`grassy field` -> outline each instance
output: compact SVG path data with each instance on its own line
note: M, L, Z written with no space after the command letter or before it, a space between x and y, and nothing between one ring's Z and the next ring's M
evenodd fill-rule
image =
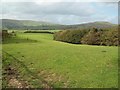
M118 87L118 47L112 46L100 46L84 45L80 45L70 44L53 40L53 36L52 34L34 33L19 33L18 31L16 38L12 38L3 43L3 50L8 53L12 55L16 58L20 60L29 70L31 72L43 79L54 87L61 87L80 88L113 88ZM24 71L24 72L20 74L24 76L22 76L25 80L29 80L29 82L32 82L33 87L40 87L40 83L38 84L34 79L30 79L29 75ZM13 63L11 59L7 56L6 57L8 61L11 61L8 63ZM23 67L21 67L21 70L23 70Z

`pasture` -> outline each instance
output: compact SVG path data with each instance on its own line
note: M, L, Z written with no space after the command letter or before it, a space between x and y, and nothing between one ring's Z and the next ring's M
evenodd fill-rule
M7 40L3 43L3 50L18 59L28 68L31 73L33 73L47 82L56 88L62 87L77 88L114 88L118 87L118 47L114 46L96 46L88 45L72 44L56 41L53 40L53 35L51 34L37 33L29 33L17 32L17 36ZM29 76L24 69L24 67L21 67L21 68L22 73L20 73L22 78L27 81L29 80L30 83L32 83L32 87L43 87L38 83L39 79L29 79L30 77ZM14 63L10 57L6 56L8 62L10 63Z

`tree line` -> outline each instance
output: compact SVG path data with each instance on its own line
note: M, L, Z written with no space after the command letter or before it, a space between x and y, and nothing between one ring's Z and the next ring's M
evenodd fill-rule
M41 31L34 31L36 30L28 31L30 30L23 32L25 33L43 33L54 34L54 32L46 31L47 30Z
M118 30L116 29L111 29L113 30L105 29L107 30L94 28L93 29L85 30L67 30L56 32L54 35L54 40L59 41L71 43L76 44L83 44L94 45L98 45L113 46L118 46L119 44L118 34Z

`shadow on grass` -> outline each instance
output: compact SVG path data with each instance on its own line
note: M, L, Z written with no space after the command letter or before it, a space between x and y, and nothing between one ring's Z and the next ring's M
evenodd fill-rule
M17 44L22 43L33 43L37 42L37 40L33 40L26 38L14 37L10 37L12 38L7 38L2 41L3 45L4 44L17 43L15 44L19 43Z

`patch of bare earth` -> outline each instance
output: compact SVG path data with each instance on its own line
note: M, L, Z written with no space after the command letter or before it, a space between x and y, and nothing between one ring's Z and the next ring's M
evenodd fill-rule
M19 80L21 79L17 77L19 77L19 75L16 69L10 66L9 66L4 69L5 71L5 73L4 73L6 77L5 76L5 81L6 79L8 83L8 87L21 88L29 88L29 84L28 86L27 81Z
M13 86L11 87L22 88L29 88L29 87L23 84L17 79L14 77L13 77L9 80L8 85L9 87Z
M67 88L69 84L69 80L66 78L65 80L65 77L61 75L55 73L49 72L46 70L42 70L38 72L38 76L43 77L45 81L50 83L53 84L57 82L58 83L63 83L63 88Z

